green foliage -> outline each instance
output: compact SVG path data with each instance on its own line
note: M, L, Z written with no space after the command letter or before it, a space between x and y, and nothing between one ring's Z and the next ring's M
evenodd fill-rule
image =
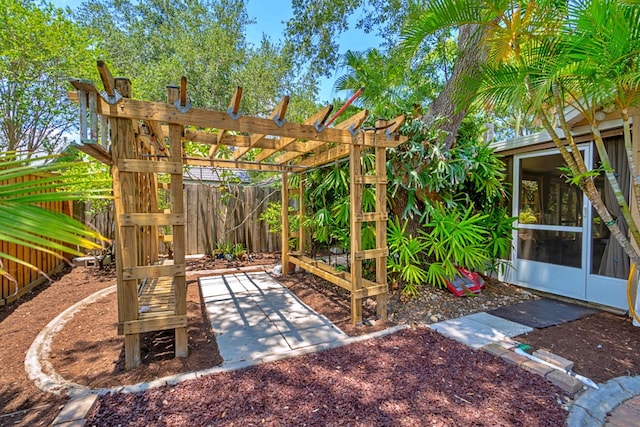
M486 216L486 218L483 222L484 229L488 231L489 235L486 247L489 257L488 263L485 267L485 271L498 273L499 272L504 273L504 270L508 264L507 259L509 258L512 247L512 233L515 229L513 225L517 218L509 215L509 210L498 206L490 210Z
M222 242L218 242L213 252L212 256L220 259L224 259L228 261L238 260L243 259L246 255L246 250L242 244L240 243Z
M89 0L76 11L76 20L95 32L110 57L112 72L132 78L133 97L157 101L166 100L166 85L176 85L182 75L189 79L189 96L193 106L221 111L228 109L229 100L237 86L245 87L240 108L244 114L268 116L284 95L290 95L292 100L287 118L292 119L299 115L305 116L315 111L315 105L310 105L305 98L317 92L317 81L308 79L294 67L290 52L281 45L265 37L256 46L247 42L245 34L252 21L248 15L245 0L154 0L142 2L131 0Z
M389 222L387 230L387 239L389 250L389 256L387 260L388 275L391 283L398 285L402 284L402 291L405 296L410 297L416 297L419 293L419 287L426 283L428 279L427 272L421 268L422 260L421 256L427 249L426 243L421 239L408 234L406 230L407 225L406 220L402 225L397 217L394 220Z
M478 140L478 130L461 133L456 145L448 150L444 145L444 136L436 123L430 126L419 120L409 120L403 130L409 137L409 141L390 152L387 173L392 198L400 191L408 193L408 199L401 216L412 218L416 215L422 223L426 221L433 206L440 203L452 208L457 206L470 207L480 210L501 203L507 195L503 185L505 174L505 165L488 145ZM471 129L476 125L468 124L466 128ZM470 139L461 139L465 135Z
M261 214L259 219L266 222L268 227L269 232L276 234L280 233L282 229L282 204L279 202L272 202L268 204L267 209ZM289 213L290 226L295 232L297 227L293 208L289 207L288 209Z
M474 214L470 208L464 211L449 210L445 212L444 208L433 209L430 222L426 224L426 231L421 231L428 249L427 254L433 257L434 262L441 267L437 270L429 269L429 283L436 285L444 286L447 278L451 278L458 274L456 267L460 266L472 271L483 271L485 266L490 260L486 245L488 230L482 225L487 215Z
M89 209L86 214L92 215L106 211L112 204L111 190L112 184L111 175L108 166L81 152L73 148L68 148L65 152L64 156L59 158L65 163L54 162L54 164L59 165L57 170L60 174L60 179L65 185L65 190L86 196L83 201L88 202Z
M498 269L510 251L514 218L507 215L507 210L501 207L506 199L504 164L480 138L481 127L475 120L467 119L456 145L448 150L443 143L444 137L436 122L430 126L419 120L408 121L403 131L409 136L409 142L390 152L387 170L391 201L396 194L406 194L406 202L398 216L415 222L416 238L426 247L416 261L410 261L426 273L423 282L435 286L443 286L446 280L458 274L456 266L483 272ZM409 283L412 294L416 285Z
M56 251L78 255L83 255L76 247L83 249L97 249L101 247L97 242L107 240L99 234L90 230L81 223L66 215L43 208L38 204L50 202L61 202L86 199L88 195L66 189L70 182L50 173L60 167L72 165L51 164L36 166L46 160L52 160L51 156L44 158L35 157L29 160L19 160L15 153L0 153L0 162L3 166L0 170L0 220L3 226L0 232L0 240L20 245L63 258ZM8 254L0 252L0 259L13 261L37 270L29 261L16 258ZM91 176L76 175L75 180L90 180ZM0 263L0 274L7 276L8 272L4 270ZM36 179L24 180L26 176L36 176ZM88 197L102 197L98 193Z
M390 221L387 231L387 238L390 252L387 265L390 282L401 287L404 295L412 298L419 294L420 287L427 284L441 287L445 286L447 281L459 274L457 267L462 267L471 271L493 271L499 267L499 260L506 257L511 248L511 234L514 218L508 216L505 209L498 208L486 215L475 213L470 209L465 211L455 210L446 210L441 206L432 211L431 218L415 236L407 232L407 220L402 223L397 217Z
M373 117L393 117L412 111L415 105L423 105L430 102L441 88L443 83L435 77L438 73L425 69L434 62L424 61L419 68L408 67L405 60L399 57L398 49L390 49L387 53L374 48L363 52L348 51L343 57L341 66L347 72L338 77L334 85L335 90L353 93L362 86L366 88L354 103L371 111ZM452 53L456 51L453 45ZM382 68L379 64L386 64Z
M268 227L269 232L276 234L280 234L282 230L282 204L279 202L270 202L266 210L262 212L259 219L266 222ZM288 215L289 223L289 230L296 233L300 227L300 220L299 215L295 215L294 209L290 206L288 207L289 217ZM294 245L296 241L293 237L290 241L290 246Z
M65 137L72 129L77 116L77 108L67 98L67 78L80 75L95 75L94 62L100 51L96 48L94 39L66 16L66 12L49 4L17 0L1 0L0 5L0 112L0 151L22 151L24 156L40 155L58 152L66 142Z

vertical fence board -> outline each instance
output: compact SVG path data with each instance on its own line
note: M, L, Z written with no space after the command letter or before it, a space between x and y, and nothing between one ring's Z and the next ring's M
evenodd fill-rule
M16 280L17 284L3 276L0 276L0 305L13 302L18 297L29 290L43 279L42 275L37 271L13 261L2 260L3 265L5 270ZM52 274L65 262L54 255L46 254L40 251L4 241L0 241L0 251L36 266L40 270L48 275ZM50 210L69 214L70 205L60 202L51 202L42 204L42 207ZM30 175L15 179L3 181L3 184L26 183L33 181L42 177L37 175ZM63 256L67 254L61 253Z
M231 185L223 190L218 186L199 183L186 183L184 193L186 225L186 251L187 255L198 254L212 254L218 243L241 243L248 252L275 252L280 250L280 237L269 232L266 222L260 220L261 214L267 210L269 203L280 200L280 190L268 187ZM110 210L104 214L87 216L87 223L105 235L112 236L112 214ZM160 248L161 253L167 253L162 244ZM223 197L223 191L228 193Z

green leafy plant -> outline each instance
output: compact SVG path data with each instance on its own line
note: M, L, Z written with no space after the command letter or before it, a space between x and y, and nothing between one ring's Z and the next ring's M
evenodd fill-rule
M387 230L387 238L389 250L389 256L387 260L388 273L391 284L400 286L403 294L408 297L415 297L419 295L419 289L428 279L427 272L421 268L421 256L427 248L427 244L423 240L408 233L406 229L407 225L406 221L401 224L399 218L394 218L394 220L389 222Z
M484 270L491 273L504 273L507 266L510 265L508 261L512 247L512 233L515 229L514 224L516 217L509 216L507 208L496 207L487 214L483 222L483 227L489 232L486 248L489 256L489 260Z
M282 206L280 202L271 202L265 211L261 213L259 219L266 222L270 233L279 234L282 230ZM294 209L290 206L288 207L289 217L289 226L291 231L298 231L300 222L298 215L295 215Z
M444 286L447 279L454 277L458 274L457 267L462 267L475 271L483 271L490 258L486 246L488 232L482 222L486 220L486 215L474 214L470 208L462 212L440 209L433 210L430 223L426 224L427 231L421 231L428 249L428 255L433 256L434 260L431 264L428 273L428 281L435 285Z
M49 173L71 165L58 163L41 163L54 159L55 156L25 159L21 159L13 152L0 153L0 221L3 225L0 231L0 240L51 254L63 260L65 253L79 256L84 255L79 249L101 249L101 243L107 240L98 233L89 229L85 225L66 215L43 208L41 204L46 203L109 197L102 192L87 194L67 189L71 183L71 178L62 181L60 176ZM30 262L0 251L0 260L9 260L39 271L37 267ZM76 174L73 179L78 186L82 186L82 181L90 181L93 176ZM8 272L3 269L0 262L0 274L12 279ZM34 179L25 179L30 176Z
M246 255L247 252L242 243L236 243L232 246L231 250L232 256L233 254L234 259L243 259Z

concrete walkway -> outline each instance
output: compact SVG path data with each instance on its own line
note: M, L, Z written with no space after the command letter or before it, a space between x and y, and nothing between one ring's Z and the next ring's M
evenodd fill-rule
M448 320L430 325L430 328L452 339L462 343L474 349L480 349L489 344L494 343L503 342L512 337L526 333L531 332L533 328L508 320L482 312L465 316L460 318Z
M224 360L223 366L240 362L261 359L276 354L284 354L308 347L315 347L346 339L347 335L332 324L328 319L314 311L299 300L295 295L265 272L230 274L199 279L204 301L216 338L221 356Z

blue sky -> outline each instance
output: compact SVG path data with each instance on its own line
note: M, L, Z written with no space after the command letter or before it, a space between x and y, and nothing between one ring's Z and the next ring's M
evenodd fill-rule
M247 38L249 42L258 45L264 33L274 41L282 40L285 26L284 22L292 17L291 0L247 0L248 16L257 22L247 27ZM339 37L340 53L344 53L348 50L356 50L360 51L379 46L381 40L370 34L366 34L360 30L353 29ZM333 89L334 78L320 80L321 84L319 96L319 102L328 103L335 97L340 96L344 97L348 95L335 93ZM81 4L82 0L51 0L55 6L73 8ZM354 16L353 23L357 20L359 16ZM341 74L339 69L337 75Z

